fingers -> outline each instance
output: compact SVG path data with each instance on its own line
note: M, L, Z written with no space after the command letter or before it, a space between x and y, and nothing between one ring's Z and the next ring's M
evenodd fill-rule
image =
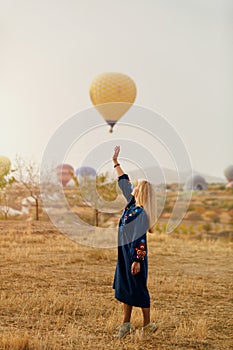
M119 153L120 151L120 146L118 145L116 145L114 149L115 153Z
M140 271L140 265L138 266L137 264L135 267L134 263L131 267L131 273L134 275L138 274Z
M120 151L120 146L116 145L114 148L114 153L113 158L115 158L115 160L118 156Z

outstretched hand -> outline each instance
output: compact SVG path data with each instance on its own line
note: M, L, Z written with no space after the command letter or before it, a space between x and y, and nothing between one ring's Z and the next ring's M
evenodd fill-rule
M114 153L112 158L115 170L118 177L119 178L122 174L123 176L124 172L119 163L118 162L118 157L120 150L120 145L119 147L118 145L114 147Z
M113 161L117 161L120 150L120 145L119 147L118 145L114 147L114 151L113 158L112 156Z

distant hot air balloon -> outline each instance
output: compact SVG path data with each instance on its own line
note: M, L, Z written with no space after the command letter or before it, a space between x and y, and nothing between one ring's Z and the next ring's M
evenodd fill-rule
M188 190L206 190L208 187L208 185L206 181L203 176L199 175L195 174L197 175L194 175L188 179L185 185L185 189Z
M132 79L126 75L119 73L114 73L109 72L98 75L92 82L90 89L90 97L93 104L106 121L110 126L110 132L112 132L115 124L127 111L131 107L135 100L136 96L136 86Z
M228 166L224 171L224 174L226 178L229 182L233 181L233 165Z
M85 179L94 179L96 176L96 170L94 168L87 166L81 166L83 167L79 167L75 172L75 174L79 181L81 180L81 181Z
M233 188L233 165L228 166L224 171L224 174L228 182L226 185L226 188Z
M233 188L233 181L229 182L226 184L226 188Z
M71 179L74 173L74 169L71 165L67 164L61 164L56 167L56 172L59 182L61 182L63 186L66 186Z
M7 157L3 156L0 156L0 176L4 176L8 174L10 170L11 166L11 162L10 161Z

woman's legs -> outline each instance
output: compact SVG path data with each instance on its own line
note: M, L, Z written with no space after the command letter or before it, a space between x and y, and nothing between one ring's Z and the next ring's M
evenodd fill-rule
M135 328L136 327L132 326L130 322L132 310L132 306L131 306L127 304L123 303L123 307L124 315L123 322L118 328L118 333L117 333L113 336L116 338L123 338L128 334L132 332Z
M123 322L123 323L130 322L132 310L132 306L127 304L123 304L124 315Z
M143 317L143 327L144 327L148 324L150 323L150 308L140 308L142 309Z
M133 307L131 305L125 304L123 302L123 306L124 314L123 323L130 322L132 310ZM143 315L143 327L150 323L150 308L141 308Z

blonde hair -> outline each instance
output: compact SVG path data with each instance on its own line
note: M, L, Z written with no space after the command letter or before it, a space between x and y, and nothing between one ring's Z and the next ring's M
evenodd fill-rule
M148 217L149 223L149 232L153 232L153 229L155 225L157 214L156 198L155 191L152 185L152 184L145 180L144 180L138 183L137 190L135 194L136 205L142 206L146 213Z

